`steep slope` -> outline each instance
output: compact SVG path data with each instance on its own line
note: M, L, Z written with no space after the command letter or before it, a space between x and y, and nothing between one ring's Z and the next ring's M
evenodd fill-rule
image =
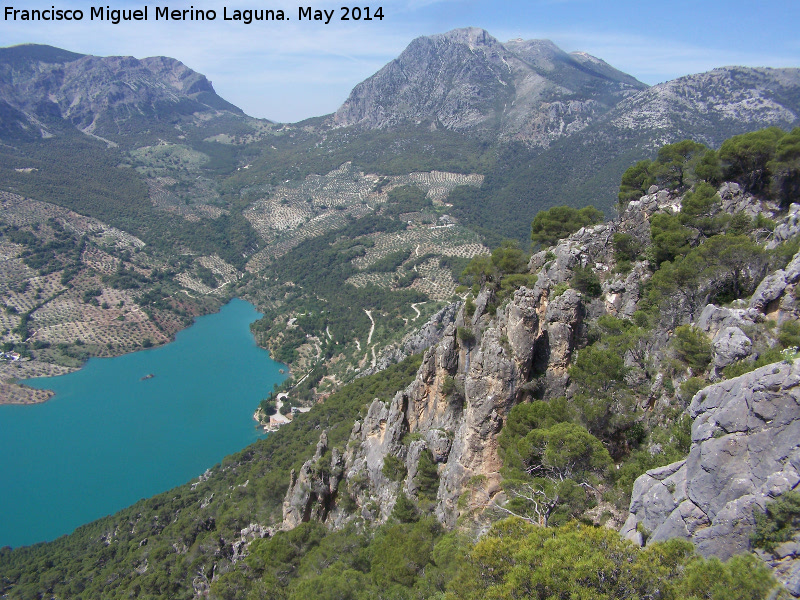
M652 87L622 101L604 119L603 133L595 134L608 136L623 135L630 139L647 138L652 148L689 137L716 148L728 137L751 130L772 126L788 129L800 123L800 69L779 69L732 67L724 67L707 72L683 77Z
M105 584L108 597L151 594L167 597L240 597L294 587L288 598L308 598L311 584L340 598L367 579L380 587L377 572L387 572L387 547L401 556L392 562L406 567L403 554L432 546L431 535L403 546L403 529L426 528L439 535L440 523L480 536L499 515L516 514L526 521L554 528L535 530L554 540L555 527L577 517L618 528L627 516L627 495L636 476L685 457L691 447L690 416L698 416L697 430L710 445L727 443L726 432L736 436L741 418L752 431L763 426L739 410L718 421L724 432L705 427L715 407L698 404L753 379L777 389L763 371L737 381L735 375L782 357L780 349L800 345L800 316L795 291L800 273L800 205L786 211L769 198L754 196L738 183L699 183L693 188L652 186L613 221L583 227L529 258L509 244L472 263L473 295L430 323L426 354L372 377L360 378L286 427L188 485L86 527L66 539L32 548L0 551L0 594L73 595ZM439 577L438 592L470 565L451 544L452 571ZM440 547L430 568L424 556L401 586L444 565L446 552ZM318 575L344 572L328 568L342 557L351 561L336 589ZM315 567L301 568L293 558L318 544ZM783 455L795 449L794 424L774 448ZM353 540L353 532L363 532L382 549L363 551L369 542ZM785 391L796 389L796 367L777 366L794 377ZM695 397L696 391L723 378L730 380ZM688 546L680 542L668 547L691 558ZM780 462L787 478L796 466ZM601 534L622 544L615 531ZM689 416L680 416L694 395ZM756 413L770 420L767 406ZM327 265L322 251L313 260ZM570 548L552 540L560 552Z
M631 92L645 88L644 84L585 54L569 55L547 40L513 41L503 45L482 29L468 28L414 40L401 55L370 78L355 87L348 99L333 116L337 126L357 125L368 128L386 128L408 123L422 124L454 130L470 130L505 139L520 139L537 146L547 146L553 140L580 130Z
M193 71L174 58L156 57L139 60L132 57L101 57L82 55L47 46L24 45L0 49L0 101L25 115L25 120L13 113L4 117L0 129L7 130L14 121L21 130L41 130L41 136L48 136L52 130L73 125L86 133L114 138L146 131L161 122L171 126L195 113L215 114L220 111L242 116L241 110L219 97L206 77Z
M538 211L560 204L579 206L593 204L611 215L621 174L636 161L652 157L661 145L689 138L717 149L728 137L775 125L787 130L800 125L800 69L760 69L740 67L726 67L708 72L679 78L629 95L578 133L555 140L548 148L538 151L512 145L501 147L499 164L487 177L485 186L479 191L468 191L452 200L455 214L464 222L481 227L490 224L507 237L527 238L527 225Z

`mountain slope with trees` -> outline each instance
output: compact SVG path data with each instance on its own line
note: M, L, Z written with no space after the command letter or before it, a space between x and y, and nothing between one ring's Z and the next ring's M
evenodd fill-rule
M566 228L555 217L562 209L543 215L533 233L544 246L530 257L511 241L474 260L464 271L466 299L440 341L419 357L351 384L275 435L226 460L198 481L84 527L55 542L0 553L0 584L8 597L91 596L100 584L107 596L240 598L247 597L374 597L378 590L397 598L548 597L583 592L626 597L705 598L766 598L779 591L768 567L753 554L738 555L724 563L711 556L699 557L685 541L650 542L643 551L607 528L625 519L634 481L640 474L684 458L696 439L686 409L696 392L719 380L735 385L741 374L778 360L794 360L800 340L795 293L800 227L792 197L783 195L798 175L795 131L765 130L728 139L717 152L691 141L661 148L654 160L632 167L622 180L619 218L597 225L589 211ZM770 549L797 532L791 494L758 517L752 543Z

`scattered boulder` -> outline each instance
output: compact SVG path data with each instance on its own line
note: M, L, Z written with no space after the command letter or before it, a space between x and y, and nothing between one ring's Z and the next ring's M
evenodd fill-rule
M729 365L738 360L743 359L751 355L752 351L752 342L739 327L731 326L720 329L712 341L713 357L713 364L715 369L719 370Z

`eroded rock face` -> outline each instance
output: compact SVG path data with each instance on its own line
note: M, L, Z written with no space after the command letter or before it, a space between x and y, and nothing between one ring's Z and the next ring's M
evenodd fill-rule
M439 342L426 351L415 380L388 403L375 399L362 422L355 423L345 455L327 469L320 469L320 460L326 457L326 440L322 439L315 455L292 481L284 506L284 527L289 528L314 517L339 526L355 517L379 522L388 518L399 493L417 497L419 492L416 475L421 455L427 451L440 472L435 513L443 523L453 527L461 511L457 502L471 478L481 476L485 478L484 490L491 495L499 490L501 462L497 451L497 437L509 411L525 392L521 387L529 378L534 358L536 341L546 323L540 322L546 310L541 304L540 293L524 288L516 291L512 300L492 318L484 312L491 299L489 295L480 296L475 315L466 320L462 309L455 322L445 327ZM551 309L560 320L552 324L568 327L580 312L580 294L567 292ZM458 338L456 325L473 329L476 339L465 341ZM404 466L404 472L393 477L384 467L387 461ZM346 494L355 504L344 510L340 501Z
M766 276L761 282L752 296L750 302L750 307L764 313L769 313L778 308L774 303L784 295L788 288L792 288L800 279L800 252L794 256L785 269L778 270Z
M338 449L332 448L329 460L326 455L328 448L327 434L323 430L318 443L313 458L304 463L298 476L292 470L290 484L283 504L284 528L290 529L311 519L324 521L332 507L341 477L343 465L343 459Z
M691 540L700 554L724 559L750 549L749 539L754 527L753 508L762 510L767 501L797 487L800 482L800 361L794 364L777 363L704 389L695 396L688 410L694 421L692 428L692 448L686 460L648 472L637 479L634 486L629 517L621 533L633 541L642 542L641 528L650 533L647 542L679 537Z
M752 308L744 309L735 309L724 307L719 307L713 304L708 304L703 310L698 320L697 325L700 329L709 333L712 337L717 335L719 331L725 328L732 327L739 328L748 327L764 321L764 317L762 313L757 310Z
M714 368L718 370L723 368L738 360L748 357L752 352L752 340L738 327L730 326L725 327L718 331L712 342Z

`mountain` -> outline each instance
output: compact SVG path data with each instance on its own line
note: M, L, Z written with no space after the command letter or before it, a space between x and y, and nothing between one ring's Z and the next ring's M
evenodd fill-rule
M625 169L642 159L652 158L661 145L690 138L716 149L729 137L772 126L788 129L800 125L800 69L779 69L728 67L684 77L642 90L625 98L578 133L555 140L548 148L540 149L510 144L501 146L499 163L487 176L485 185L479 190L470 190L451 199L456 215L471 226L490 227L506 236L524 240L529 233L527 226L538 211L562 204L581 206L593 204L611 215L620 178Z
M25 45L0 49L0 133L25 138L38 135L45 137L65 127L73 126L88 134L113 138L147 131L159 126L173 128L176 123L189 119L196 113L211 115L222 113L244 116L241 110L218 96L207 78L174 59L163 57L136 59L132 57L102 57L83 55L41 45Z
M531 597L529 581L547 581L546 590L532 597L570 597L594 589L616 599L634 588L651 597L728 599L744 585L750 598L780 597L766 563L794 597L800 597L797 536L800 405L796 400L800 370L800 326L797 287L800 283L800 213L748 188L752 173L732 173L730 182L653 185L609 222L584 225L564 210L550 213L551 234L562 239L530 257L509 244L471 263L472 289L425 325L423 353L345 386L282 429L217 465L194 481L88 525L52 543L0 551L0 593L9 597L320 598L374 598L385 588L396 598L495 598L512 588L518 597ZM795 155L799 130L774 141ZM332 235L324 251L355 238ZM679 166L700 180L690 155ZM646 549L623 542L617 531L627 521L623 532ZM776 501L791 523L781 532ZM709 572L726 583L709 590ZM724 564L708 557L728 558L733 551L745 553ZM323 251L311 259L332 269ZM742 153L758 154L752 144L740 143Z
M379 134L383 144L371 153L385 156L394 146L430 148L430 155L446 156L448 147L438 143L436 134L460 134L465 138L493 145L494 161L481 156L486 178L482 189L458 190L449 200L457 217L496 244L504 237L527 241L530 223L537 212L563 203L578 207L593 204L611 215L620 178L626 167L653 155L660 145L690 138L715 148L730 136L774 125L788 130L800 124L800 69L725 67L649 87L598 59L582 52L566 53L547 40L513 40L503 44L481 29L470 28L416 39L394 60L359 85L328 122L338 127L350 127L360 139ZM461 153L464 162L476 155L472 148ZM390 142L392 132L404 141Z
M603 119L604 135L622 134L629 138L646 137L653 148L688 137L716 148L728 137L749 130L772 126L788 129L800 123L800 69L792 68L777 69L737 67L724 67L707 72L683 77L654 86L622 101Z
M468 28L437 35L417 38L395 59L370 78L357 85L333 118L335 125L382 129L410 123L454 130L471 130L506 139L519 139L538 146L546 146L554 140L578 132L627 96L647 86L586 53L567 54L548 40L515 40L502 44L482 29Z

